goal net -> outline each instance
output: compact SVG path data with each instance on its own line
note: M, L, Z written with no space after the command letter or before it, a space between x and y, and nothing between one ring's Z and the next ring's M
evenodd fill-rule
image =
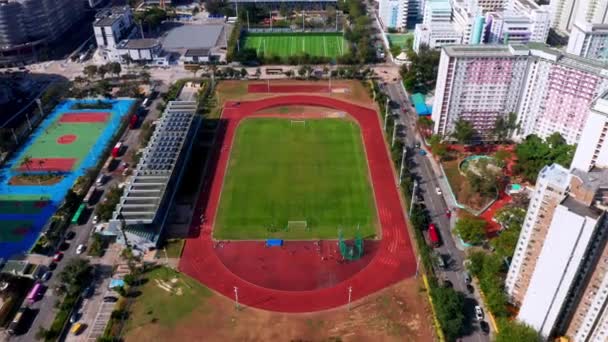
M291 126L301 126L305 127L306 125L306 121L304 120L291 120ZM293 221L296 222L300 222L298 221Z
M288 221L286 229L288 230L286 231L292 231L296 230L307 231L309 230L309 228L307 224L307 221L303 220L305 221Z

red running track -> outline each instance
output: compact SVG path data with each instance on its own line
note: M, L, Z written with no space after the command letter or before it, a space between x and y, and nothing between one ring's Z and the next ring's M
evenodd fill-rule
M191 232L196 237L188 239L181 258L179 267L181 271L197 279L207 286L230 298L234 298L234 286L238 287L239 302L245 305L267 310L285 312L313 312L345 305L348 300L348 288L352 285L352 299L357 300L413 275L415 271L415 258L407 231L405 216L396 184L396 176L385 143L378 116L374 110L328 97L301 95L289 95L242 103L226 102L222 116L225 131L212 154L211 158L217 157L217 165L209 171L211 180L204 183L197 205L199 211L195 212ZM306 105L326 107L340 110L348 113L357 121L361 128L382 234L382 239L372 260L363 268L349 278L329 287L305 291L288 291L269 288L254 284L238 276L225 265L217 254L216 243L212 237L212 229L218 205L229 155L237 126L243 118L255 116L255 112L263 109L287 105ZM199 217L202 213L209 219L201 224ZM289 278L290 274L281 274L281 278ZM316 270L312 269L309 272L313 278ZM292 269L297 269L298 265L292 265Z
M248 93L329 93L330 91L328 85L270 85L269 87L267 83L254 83L248 85Z

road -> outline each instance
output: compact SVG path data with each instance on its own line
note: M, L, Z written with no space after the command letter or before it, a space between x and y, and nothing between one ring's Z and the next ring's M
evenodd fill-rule
M414 167L409 170L418 175L420 192L423 196L425 205L429 212L432 221L440 230L443 244L435 250L442 255L447 265L445 269L437 272L441 282L447 280L453 284L454 289L465 294L466 298L465 303L466 315L470 324L470 330L467 335L463 337L461 341L490 341L489 336L480 331L478 324L474 322L474 306L482 302L478 297L476 290L472 294L468 291L464 278L465 270L463 264L465 257L464 252L459 248L454 240L451 230L456 219L454 214L449 220L446 214L447 206L444 197L436 192L437 187L441 188L443 194L448 193L443 189L445 185L434 171L428 156L421 156L417 152L414 156ZM416 116L415 111L407 95L399 82L386 83L385 91L391 99L407 109L407 111L399 110L401 121L406 123L406 133L403 139L406 146L413 147L420 139L415 130Z

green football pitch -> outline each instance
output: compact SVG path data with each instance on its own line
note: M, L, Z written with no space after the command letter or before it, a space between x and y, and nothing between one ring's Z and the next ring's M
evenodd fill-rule
M309 33L305 34L267 33L247 33L245 40L245 47L255 49L258 55L286 57L300 55L306 53L311 56L333 58L344 55L348 50L348 43L344 38L342 33Z
M220 200L214 231L214 239L262 239L271 238L294 239L330 239L338 237L338 229L342 228L345 239L355 237L358 226L361 237L371 237L376 235L376 213L360 129L355 123L344 119L331 119L296 121L281 119L256 118L243 120L237 129ZM305 225L289 221L306 221Z

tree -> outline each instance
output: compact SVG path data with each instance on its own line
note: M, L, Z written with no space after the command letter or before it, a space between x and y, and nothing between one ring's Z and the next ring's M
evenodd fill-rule
M89 80L94 78L97 75L98 69L96 65L88 65L84 67L83 72L84 74Z
M519 128L519 124L517 122L517 113L511 112L507 115L507 119L502 116L498 117L496 121L494 126L493 131L494 136L497 141L502 142L506 141L510 137L511 137L515 130Z
M88 282L90 278L92 268L88 260L79 258L75 258L70 260L62 271L59 275L59 278L63 284L67 289L68 294L75 294L79 292Z
M151 74L147 71L146 72L145 70L141 72L140 75L141 80L145 83L149 83L151 78Z
M279 12L281 17L285 18L289 16L290 14L290 12L285 3L286 2L282 2L280 3Z
M443 143L442 144L441 137L438 135L433 135L429 140L429 146L430 144L432 154L436 156L441 160L446 156L448 152L447 145Z
M298 72L299 76L304 77L306 76L308 70L307 70L306 66L301 66L298 70Z
M109 70L109 65L107 64L106 64L99 66L97 69L97 73L103 80L106 74L107 74Z
M113 62L109 64L109 71L117 77L119 76L122 71L122 69L120 63L116 62Z
M248 75L248 73L246 69L245 68L241 68L240 73L241 77L244 78Z
M509 342L513 341L524 342L539 342L543 340L537 331L533 328L523 323L516 321L505 320L501 320L500 325L501 329L495 338L495 342Z
M22 161L22 165L26 165L25 166L28 171L30 171L30 167L33 162L32 159L33 158L29 155L25 155Z
M332 25L330 24L335 24L336 16L336 10L334 6L327 6L325 10L327 22L327 24Z
M567 168L570 166L576 147L575 145L568 145L559 133L555 133L544 141L539 137L535 135L529 135L522 143L518 144L515 150L517 158L517 163L514 170L521 175L527 180L533 183L536 179L540 170L545 166L555 163Z
M487 224L485 220L476 218L470 217L465 216L460 218L457 222L455 226L455 230L458 235L466 242L472 244L480 244L486 238L485 228Z
M464 306L464 295L450 288L440 287L436 287L432 289L432 293L437 315L437 318L441 324L441 327L445 336L448 341L453 341L463 334L465 325Z
M427 46L424 45L420 47L418 54L412 50L408 51L408 57L411 62L409 67L404 65L401 69L400 72L404 81L404 85L409 92L417 92L426 93L435 88L440 56L439 50L431 49Z
M470 122L463 119L459 119L455 124L454 130L451 134L451 137L461 144L465 145L470 143L477 133L473 126Z
M417 126L424 134L428 134L430 135L434 126L434 123L432 119L428 116L423 116L418 118L417 122Z

